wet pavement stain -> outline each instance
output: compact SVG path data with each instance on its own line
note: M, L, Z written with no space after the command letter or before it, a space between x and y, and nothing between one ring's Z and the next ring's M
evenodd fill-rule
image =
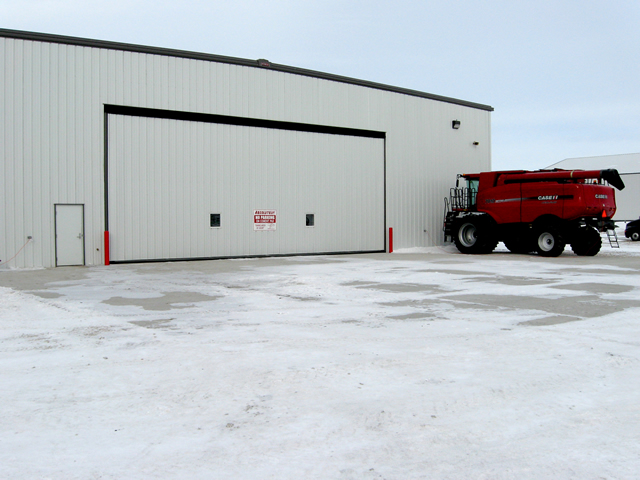
M394 284L388 283L388 284L368 282L351 282L342 284L346 286L351 286L362 289L367 289L376 290L394 293L412 293L416 292L435 293L440 293L444 291L440 286L428 284L402 283Z
M583 318L571 316L566 316L558 315L518 323L518 325L529 326L548 326L577 321L583 320Z
M583 318L595 318L622 311L627 308L640 307L640 301L620 300L612 301L603 299L596 295L582 295L571 297L554 298L526 296L502 295L453 295L441 297L441 300L447 300L456 302L456 308L464 305L477 307L500 307L510 309L519 309L539 310L552 314L564 316L572 316L578 311Z
M62 297L62 294L56 293L57 292L43 291L28 291L27 293L46 299L53 299Z
M388 319L401 320L431 320L435 318L434 314L427 312L417 312L403 315L389 316Z
M129 323L142 327L154 329L155 328L164 328L169 326L168 324L176 318L171 318L169 319L145 320L134 321L130 321Z
M466 278L465 281L470 282L485 282L511 286L529 286L548 285L552 281L543 279L511 276L501 276L487 275L480 277L474 277Z
M212 301L216 300L220 296L210 296L194 292L164 292L161 297L138 298L112 297L102 302L103 303L115 306L139 306L146 310L159 311L166 311L166 310L187 308L192 307L194 303Z
M554 285L550 287L564 290L583 291L595 294L608 294L625 293L634 290L635 287L627 285L608 284L596 283L582 283L578 284L574 284Z

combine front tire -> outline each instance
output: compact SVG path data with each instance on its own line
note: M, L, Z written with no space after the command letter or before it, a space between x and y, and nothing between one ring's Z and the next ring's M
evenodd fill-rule
M600 234L596 229L590 226L585 227L580 227L575 234L575 238L571 245L572 250L576 255L583 256L594 256L601 250L602 240Z
M487 219L476 216L460 219L455 229L454 240L456 246L461 253L470 254L480 254L491 253L497 245L497 241L491 227L491 222Z
M549 257L557 257L563 252L566 244L562 240L556 228L550 225L543 225L535 230L535 250L540 256Z

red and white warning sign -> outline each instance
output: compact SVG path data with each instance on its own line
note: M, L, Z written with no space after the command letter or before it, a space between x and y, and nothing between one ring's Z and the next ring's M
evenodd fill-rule
M254 231L276 231L277 219L276 210L254 210Z

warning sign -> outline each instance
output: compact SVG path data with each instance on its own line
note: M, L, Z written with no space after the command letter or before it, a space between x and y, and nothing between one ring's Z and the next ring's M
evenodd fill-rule
M275 231L277 223L277 216L275 210L254 210L254 231Z

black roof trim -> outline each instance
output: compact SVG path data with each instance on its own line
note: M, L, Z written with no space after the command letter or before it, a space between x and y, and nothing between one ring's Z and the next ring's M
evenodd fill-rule
M414 96L493 112L493 107L481 104L394 86L311 70L272 63L264 60L253 60L173 49L82 38L51 34L30 32L6 29L0 29L0 37L90 47L176 57L261 68L287 73L311 77L371 88Z

